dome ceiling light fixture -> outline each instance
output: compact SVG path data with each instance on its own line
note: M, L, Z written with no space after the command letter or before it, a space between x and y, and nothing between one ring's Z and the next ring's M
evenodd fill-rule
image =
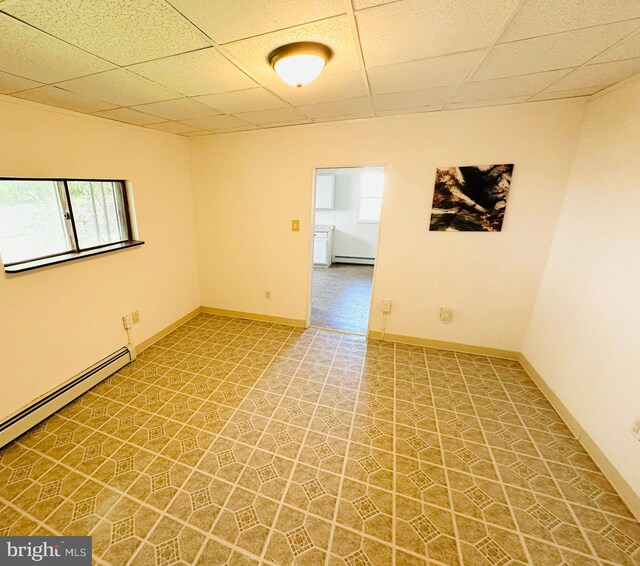
M301 87L315 80L332 57L334 52L326 45L314 42L295 42L278 47L269 54L268 61L282 81L292 86Z

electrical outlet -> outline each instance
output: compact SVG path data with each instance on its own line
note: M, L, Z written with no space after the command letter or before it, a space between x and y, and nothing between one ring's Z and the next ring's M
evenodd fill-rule
M445 323L449 323L452 322L453 314L452 309L447 307L441 307L440 312L440 320Z
M271 291L267 290L266 290L264 294L265 299L269 299L269 301L272 297L271 296Z
M124 328L128 330L129 329L134 325L133 318L131 314L129 314L122 317L122 320Z
M392 303L391 300L383 300L382 303L382 313L386 313L387 314L391 312Z
M140 314L141 313L137 310L133 312L131 316L132 316L133 324L135 324L139 323L141 319Z
M637 440L640 441L640 416L637 416L630 430L630 434Z

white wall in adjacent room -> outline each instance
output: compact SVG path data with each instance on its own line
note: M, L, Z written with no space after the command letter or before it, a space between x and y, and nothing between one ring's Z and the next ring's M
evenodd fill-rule
M131 330L133 342L138 343L160 331L200 305L187 139L6 97L0 98L0 176L128 179L133 187L140 238L147 242L143 246L15 275L0 274L0 419L17 410L126 344L127 338L121 322L122 315L139 310L143 320Z
M345 168L341 169L323 169L318 173L335 175L335 195L334 208L330 210L316 209L316 224L334 225L333 250L333 256L371 258L375 259L379 223L366 223L357 221L357 212L361 178L363 172L372 170L368 168ZM350 262L345 259L339 259L335 261Z
M640 504L640 444L629 432L635 419L640 417L640 102L640 80L589 101L584 126L548 261L523 349L525 355L584 430L634 490Z
M374 284L372 330L380 330L382 321L380 306L383 298L394 301L386 329L389 333L520 351L553 233L580 128L585 102L573 100L382 118L228 134L191 140L192 170L199 249L199 263L203 305L212 307L305 320L308 310L313 221L312 187L315 168L385 165L385 187L378 258ZM471 233L429 232L429 219L436 167L492 163L516 163L502 233ZM437 316L442 305L453 309L454 323L442 324ZM291 219L302 219L301 232L291 232ZM272 290L272 300L265 300L264 290Z

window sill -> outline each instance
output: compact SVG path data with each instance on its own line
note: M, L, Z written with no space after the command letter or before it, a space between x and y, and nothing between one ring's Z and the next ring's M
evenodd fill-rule
M78 252L74 252L47 258L29 261L4 267L5 272L10 274L19 273L49 266L77 260L134 247L144 244L144 241L132 240L115 244L109 245Z

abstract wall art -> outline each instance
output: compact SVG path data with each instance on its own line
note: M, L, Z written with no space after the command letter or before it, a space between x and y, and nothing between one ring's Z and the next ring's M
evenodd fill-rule
M461 166L437 169L430 223L430 231L471 231L494 232L501 231L513 172L513 164L498 164L492 165Z

